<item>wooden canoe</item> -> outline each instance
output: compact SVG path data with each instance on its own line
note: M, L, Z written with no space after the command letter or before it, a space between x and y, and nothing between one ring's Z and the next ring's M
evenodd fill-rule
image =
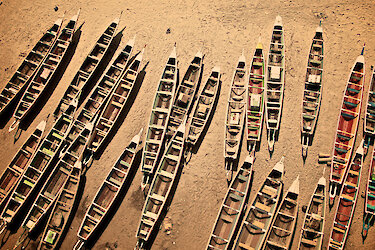
M158 88L157 88L153 104L146 134L145 143L143 150L141 164L141 170L143 174L142 184L141 185L143 190L146 185L152 182L151 176L155 171L163 144L167 126L173 103L177 86L177 74L178 76L176 47L174 46L165 66L162 74L160 78Z
M367 181L366 192L365 209L364 213L365 213L364 217L362 235L364 238L367 237L367 234L371 224L370 224L373 219L375 215L375 146L372 153L371 162L369 168L369 172Z
M92 141L90 145L90 149L95 153L100 149L115 125L117 124L121 113L128 104L129 100L129 96L131 95L135 85L136 80L141 69L141 65L144 52L144 48L135 58L115 85L113 90L108 97L108 100L100 115L97 123L94 129Z
M299 182L299 178L297 177L288 190L281 203L276 213L271 226L268 232L263 249L269 250L276 249L285 249L287 250L291 248L292 241L297 221L298 211Z
M181 82L178 86L168 123L166 135L168 139L172 137L177 129L187 116L188 116L193 104L197 92L199 88L202 71L203 58L204 56L200 50L194 57L187 70Z
M265 61L263 53L263 46L261 42L259 42L256 47L252 61L250 66L249 73L246 112L246 122L247 140L248 150L251 151L260 141L262 130L263 122L265 91L264 80L265 76Z
M50 84L65 55L72 40L76 27L77 22L79 15L79 11L78 14L72 17L68 23L60 33L58 37L55 41L43 62L31 80L29 85L21 98L21 100L16 109L13 115L15 119L13 123L9 128L9 132L16 128L21 121L32 111L37 102L40 98L49 84Z
M301 131L302 153L303 157L307 156L308 147L311 143L312 139L315 129L319 114L321 101L322 87L323 65L324 54L323 45L323 30L320 24L317 28L313 39L308 58L307 70L304 84L303 99L302 108Z
M247 88L246 77L246 60L243 52L241 56L240 56L233 75L232 82L230 87L230 91L228 99L227 111L225 127L224 150L224 158L229 161L235 161L238 156L239 148L244 129L245 116L246 108L246 92Z
M82 176L82 161L78 160L70 172L66 182L65 183L62 190L59 193L56 201L49 216L49 218L39 244L38 249L57 249L59 244L63 238L62 237L66 231L71 217L74 205L78 202L77 195L81 180ZM88 137L92 136L93 124L94 123L90 123L85 127L89 126L88 130L83 130L81 134L86 132L88 136L80 138L86 141L86 146L88 141ZM119 178L123 173L114 169L113 172L111 171L107 179L111 182L111 178ZM103 193L107 195L108 188L104 188ZM99 200L103 199L97 195Z
M85 102L82 109L75 120L73 125L68 133L66 140L68 144L74 140L79 133L80 133L87 123L93 122L98 116L103 108L108 99L108 97L113 90L117 81L121 77L118 70L112 70L117 67L122 69L126 67L126 63L129 59L135 42L133 37L128 43L123 51L123 55L119 55L112 65L116 67L110 67L107 71L101 78L91 92L90 96L88 98ZM90 140L89 146L92 142L93 135ZM79 97L79 94L75 96Z
M342 189L340 194L338 203L328 244L328 249L344 249L345 244L347 239L357 200L360 194L359 192L361 172L363 161L364 155L363 146L363 142L358 148L347 172L345 176Z
M364 47L361 54L362 55L358 56L351 70L344 94L342 104L339 115L332 156L330 179L330 189L329 193L330 199L330 204L333 204L334 199L340 192L340 184L341 186L352 154L352 150L355 142L359 122L360 118L364 84L365 68L365 62L363 54Z
M200 136L202 132L206 129L208 120L210 116L213 111L214 104L218 98L218 90L221 84L220 77L221 77L220 68L219 66L214 67L203 88L202 91L198 97L193 109L191 118L189 120L188 124L189 124L186 141L188 147L190 148L194 147Z
M271 153L274 149L274 145L280 126L283 103L285 83L285 57L284 34L283 26L281 17L277 16L275 21L271 39L267 64L266 85L266 122L268 133L268 147Z
M39 123L34 131L22 146L17 152L3 173L0 178L0 209L4 206L8 199L8 197L13 190L16 185L23 174L30 160L36 151L43 137L44 132L46 124L45 119Z
M63 19L58 19L43 35L41 38L29 53L8 82L0 93L0 114L2 114L14 101L18 96L22 94L30 82L30 80L41 64L52 47L59 33L62 23Z
M77 234L78 240L73 249L76 250L81 249L90 237L104 220L111 210L113 204L119 195L123 187L131 181L129 173L135 168L134 162L142 133L143 129L131 140L131 141L109 172L103 182L91 204L87 210ZM47 233L44 233L45 236L54 235L57 229L51 225L47 227ZM47 245L47 241L45 239L43 243ZM60 229L58 233L62 233ZM42 237L43 240L46 237Z
M51 209L57 201L61 203L65 200L57 199L66 193L63 189L67 189L67 184L71 184L69 188L74 188L67 193L72 200L76 193L81 173L83 156L88 144L89 138L91 137L93 128L94 127L92 123L88 123L86 126L72 143L63 155L59 157L57 162L36 198L31 207L22 224L24 231L19 240L16 246L23 242L23 237L29 236L31 234L35 231ZM64 221L66 224L67 218ZM68 210L68 207L64 208Z
M284 175L284 156L272 169L262 185L244 217L239 229L238 235L234 244L234 249L240 250L257 249L261 249L271 224L277 208L283 186L282 180Z
M250 191L249 189L252 177L252 171L254 160L254 156L252 155L246 158L244 163L239 170L229 186L228 190L226 194L218 214L217 218L207 245L206 249L231 249L234 240L235 230L244 211L245 202L247 201Z
M367 153L367 149L369 146L372 137L373 139L375 135L375 69L374 67L371 77L369 90L368 92L368 96L366 108L366 112L364 126L364 131L366 138L367 136L365 143L365 154Z
M315 249L318 250L322 249L323 238L324 234L324 224L326 211L327 195L326 179L323 177L321 177L318 182L317 186L311 198L308 206L306 210L304 221L302 225L302 229L301 234L299 245L299 249L304 250L311 250Z
M54 112L54 116L57 117L67 109L71 100L76 98L80 93L85 91L88 87L86 83L91 82L91 79L99 65L102 61L112 41L118 26L119 20L121 19L117 18L110 23L110 24L99 38L79 69L74 77L72 81L69 85L63 96ZM81 102L79 99L79 104Z
M138 238L137 245L140 248L145 248L153 231L158 230L156 225L160 225L160 215L166 208L166 203L170 198L172 187L174 185L176 176L182 166L182 157L184 148L186 119L181 125L180 125L175 134L171 139L161 159L152 182L149 189L142 211L141 219L138 228L136 236Z
M77 108L78 101L75 98L65 113L58 118L49 132L41 142L36 152L28 164L22 176L13 191L0 217L1 223L1 228L6 228L8 224L12 223L15 217L34 192L36 192L41 185L40 181L46 174L51 167L51 164L60 151L66 138L68 131L72 124L74 115Z

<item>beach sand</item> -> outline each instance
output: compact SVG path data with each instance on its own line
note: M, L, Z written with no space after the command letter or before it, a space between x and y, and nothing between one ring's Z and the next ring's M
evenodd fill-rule
M318 152L331 153L342 98L349 72L365 41L366 76L364 102L366 102L370 75L370 67L375 61L375 38L373 18L375 7L370 0L356 1L342 0L308 1L304 0L288 1L257 0L249 1L184 1L146 0L132 1L104 1L90 0L84 1L4 0L0 6L0 88L3 88L25 56L38 40L43 32L59 17L65 12L65 17L69 18L81 8L78 26L83 23L81 36L74 54L63 76L41 111L35 117L27 129L14 144L14 133L7 133L12 120L7 121L0 131L0 171L5 168L14 154L32 132L37 124L55 109L70 82L97 39L111 21L123 11L119 29L125 28L118 52L132 36L137 35L134 52L140 51L147 43L142 67L148 62L143 81L135 100L122 125L115 134L99 159L95 161L87 173L81 200L69 230L60 249L71 249L77 239L76 234L87 207L91 202L108 171L140 127L146 128L154 95L162 69L173 45L176 41L181 79L196 52L201 48L205 54L202 86L214 65L221 66L222 86L217 108L205 137L198 151L184 168L168 213L173 225L171 235L159 230L152 249L202 249L206 245L227 187L223 154L224 126L229 88L236 63L243 49L249 66L256 45L260 36L267 54L273 25L276 15L282 15L285 32L286 62L286 77L284 103L279 140L275 143L275 150L271 159L267 149L266 129L263 129L262 141L254 166L254 179L250 195L251 201L270 170L281 157L285 156L284 194L296 177L300 175L300 209L294 238L293 249L297 247L304 215L301 205L307 205L319 179L322 175L324 167L317 164ZM321 18L324 31L324 65L322 105L314 140L304 164L301 155L300 130L302 94L308 54L313 36ZM143 195L140 189L141 175L138 171L121 204L106 228L92 249L133 249L136 243L136 234L143 204ZM370 229L367 239L363 243L361 235L364 206L364 198L359 197L346 247L348 249L375 249L375 228ZM337 202L332 210L327 212L324 243L326 249ZM371 155L368 154L365 161L360 189L360 193L364 192ZM21 229L10 237L3 248L11 248L21 233ZM354 151L359 144L363 135L363 119L361 119ZM241 165L248 153L244 142L240 159ZM33 250L38 242L31 242L28 248ZM326 167L325 176L328 181L330 169ZM47 127L51 127L53 119L49 118ZM53 10L58 5L58 11Z

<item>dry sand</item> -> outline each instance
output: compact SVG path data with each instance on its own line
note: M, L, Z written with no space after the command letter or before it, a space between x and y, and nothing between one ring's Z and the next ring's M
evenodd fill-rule
M173 223L172 233L168 236L160 230L152 249L201 249L205 247L227 187L225 176L223 153L224 124L229 86L235 65L243 48L249 63L260 35L267 52L274 19L277 14L282 16L285 29L286 53L286 82L284 106L279 140L275 145L275 151L271 159L266 146L266 130L264 130L260 151L256 155L254 180L250 196L251 200L269 171L281 156L285 156L285 189L300 175L300 210L293 248L297 246L304 214L301 210L302 205L307 204L324 167L317 167L317 152L331 153L339 109L350 68L360 52L363 42L367 42L365 55L366 61L366 78L370 77L370 65L375 62L375 38L373 18L375 8L372 0L355 1L341 0L308 1L304 0L288 1L257 0L249 1L183 1L146 0L132 1L104 1L90 0L84 1L4 0L0 8L0 87L3 87L23 58L22 53L27 53L50 25L66 11L66 17L70 17L82 8L79 24L85 21L76 51L64 75L46 104L17 142L13 144L13 134L8 134L9 121L0 132L0 154L1 170L6 167L13 155L38 123L53 111L80 65L98 37L112 20L123 10L120 28L126 26L119 48L123 47L128 39L137 34L135 50L139 50L147 43L143 65L148 61L145 78L133 105L120 128L102 155L88 172L83 194L76 214L61 248L70 250L76 239L76 233L84 213L109 169L135 133L148 122L152 100L163 65L173 44L177 42L180 76L182 76L195 53L202 47L205 54L203 80L207 78L212 66L221 66L223 84L216 112L207 133L199 150L185 167L168 214ZM314 140L304 165L301 156L300 131L302 91L309 47L320 17L323 18L325 57L324 66L322 106ZM141 175L139 170L121 205L103 233L95 244L93 249L115 248L132 250L136 242L135 236L143 203L140 187ZM359 197L349 237L346 245L348 249L360 248L375 249L375 228L370 229L367 240L363 243L361 235L364 199ZM334 213L335 208L327 214L324 243L326 247ZM365 162L360 192L364 191L370 158L368 154ZM11 235L5 247L11 248L20 234L21 228L17 234ZM363 120L361 120L356 146L360 142L363 132ZM240 160L241 164L247 154L244 142ZM369 81L366 79L365 96L366 101ZM57 13L52 9L56 6L60 7ZM324 175L329 179L329 168ZM165 34L169 27L172 33Z

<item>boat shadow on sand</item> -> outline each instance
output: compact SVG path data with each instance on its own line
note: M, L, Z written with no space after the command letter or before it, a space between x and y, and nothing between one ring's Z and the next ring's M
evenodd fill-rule
M144 80L146 73L146 69L149 63L150 62L147 62L142 69L139 74L134 84L133 90L131 92L129 96L128 102L119 115L118 119L116 122L108 135L102 143L101 147L96 151L94 155L94 159L99 159L106 148L116 134L123 123L129 112L134 103L140 89ZM137 54L132 57L129 61L130 64L140 52L137 53Z

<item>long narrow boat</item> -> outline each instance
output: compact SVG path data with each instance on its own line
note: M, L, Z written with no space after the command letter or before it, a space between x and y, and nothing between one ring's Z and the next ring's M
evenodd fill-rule
M92 91L89 97L84 104L82 109L78 115L72 127L68 133L67 140L68 143L74 140L77 135L79 134L86 124L94 120L100 113L108 99L108 97L115 87L118 80L121 79L121 75L124 70L129 59L134 46L135 38L132 38L126 45L122 52L118 56L117 58L98 82ZM90 145L92 141L93 135L90 140Z
M27 166L30 160L36 151L42 139L46 124L45 119L39 123L34 131L18 151L15 155L10 163L4 171L0 178L0 209L4 206L8 199L7 199L10 194L11 193L26 169Z
M297 222L298 208L299 184L299 178L297 177L288 190L279 207L276 213L272 224L268 232L263 249L285 249L287 250L291 248L293 236Z
M358 56L351 70L344 94L341 109L339 115L333 150L332 157L330 180L330 190L329 194L330 198L330 204L333 204L336 195L340 194L340 187L342 184L352 154L352 150L355 142L359 122L360 118L364 84L365 68L365 62L363 54L364 50L364 46L361 55Z
M257 249L261 249L273 219L281 194L283 184L282 180L284 175L284 156L274 167L266 178L253 201L242 222L239 229L238 235L234 244L234 249L240 250Z
M200 85L200 78L202 73L203 55L201 51L196 53L194 58L190 64L182 80L177 89L176 94L169 119L166 133L167 139L171 138L175 133L175 132L180 125L188 115L193 105L193 102Z
M151 177L157 165L157 161L158 161L165 135L167 126L173 103L177 86L177 77L178 73L177 64L176 46L174 46L171 53L168 58L162 74L160 78L158 88L157 88L153 104L146 134L145 143L143 150L141 164L141 170L143 174L141 187L144 189L146 185L151 183L152 179Z
M58 19L43 35L41 38L29 53L8 82L5 87L0 93L0 114L2 114L14 101L25 90L34 74L44 60L46 56L50 50L56 39L60 30L62 23L63 19Z
M285 57L284 34L282 19L280 16L277 16L275 21L271 39L267 64L267 74L266 81L267 83L266 88L267 92L266 97L266 121L268 133L268 147L270 152L273 152L274 148L274 145L280 126L283 103L285 83Z
M370 87L369 87L367 103L366 109L366 113L364 125L364 133L366 138L364 148L366 155L371 139L375 137L375 69L374 67L372 74L370 82Z
M73 249L76 250L81 249L93 234L99 226L105 219L124 186L131 181L129 173L135 168L137 167L134 162L143 130L142 128L138 134L134 136L130 143L126 148L109 172L103 182L91 204L87 210L85 216L77 233L78 240ZM49 226L47 228L42 238L43 240L42 244L46 246L44 249L48 248L53 248L56 244L55 235L63 233L60 226L54 226L57 224L50 218ZM63 216L67 213L63 209L55 210L56 215L61 214L66 221L67 216Z
M199 138L201 134L207 127L207 123L210 116L213 111L214 104L218 98L218 90L221 84L220 77L221 77L220 68L217 66L213 68L211 73L206 82L206 83L197 99L196 105L195 103L191 117L189 120L189 126L186 139L187 147L191 148L194 147Z
M299 249L304 250L312 250L314 249L318 250L322 249L323 238L324 234L324 225L326 209L327 196L326 179L323 177L321 177L318 182L317 186L310 200L308 207L307 207L302 229L299 245Z
M36 152L25 169L25 170L17 185L14 189L0 217L1 224L0 228L3 230L8 227L8 225L12 223L14 219L18 214L20 210L29 199L29 198L37 189L41 185L40 181L42 178L50 168L51 164L61 149L66 138L68 131L72 124L74 115L77 108L78 100L76 99L72 101L72 103L68 110L59 117L54 124L51 130L41 142Z
M344 249L345 244L347 239L354 212L358 197L360 195L359 191L360 183L361 171L363 162L364 154L363 147L363 143L361 143L357 150L344 179L343 186L341 192L339 196L339 200L334 218L333 225L331 231L330 238L328 244L328 249Z
M260 141L262 130L263 123L264 105L265 94L264 93L265 88L264 84L265 74L265 61L263 53L263 46L261 42L259 42L256 47L249 71L247 102L247 106L246 114L247 112L246 120L247 142L248 150L252 151L256 145Z
M76 27L77 22L79 15L79 10L77 15L73 16L66 26L61 32L39 68L36 72L21 99L20 103L19 103L13 116L16 119L10 127L9 130L10 131L14 130L18 125L33 109L35 105L40 98L47 87L51 82L65 55L72 40Z
M68 87L54 112L54 116L57 117L67 109L71 100L75 99L78 94L85 91L87 84L91 79L99 65L102 61L113 39L115 33L117 29L120 18L117 18L110 23L110 24L99 38L90 52L84 61Z
M92 142L89 148L95 153L100 149L115 125L117 124L120 115L129 102L129 96L131 95L135 85L136 80L141 69L141 64L144 52L144 48L136 57L132 62L121 78L116 84L112 93L108 97L108 101L102 111L94 130Z
M233 75L232 82L230 87L230 91L228 99L227 112L225 126L224 149L224 158L230 162L234 161L238 158L239 148L244 129L245 116L246 110L246 92L247 88L246 77L246 60L243 52L241 56L240 56Z
M363 225L362 235L365 239L367 236L367 234L371 224L371 222L375 217L375 146L372 153L371 162L369 168L369 172L367 181L366 192L365 207Z
M301 132L302 152L303 157L307 157L307 151L312 139L315 129L319 114L321 101L322 86L323 64L324 55L323 44L323 30L320 24L317 28L313 39L308 58L307 70L305 79L303 95L302 112Z
M175 183L176 176L182 166L182 159L184 147L186 119L181 125L180 125L175 134L171 139L161 160L149 189L147 197L142 210L141 220L140 221L136 236L138 238L137 247L142 248L146 246L153 231L158 230L158 226L160 222L160 215L166 208L166 203L170 198L172 187Z
M243 165L238 171L236 176L231 183L229 187L220 209L214 226L207 245L206 249L231 249L233 242L234 233L238 223L240 223L239 219L243 213L246 200L247 200L250 192L250 189L249 189L252 177L252 171L254 160L254 156L247 156Z
M81 166L84 155L89 139L92 134L93 127L93 123L88 123L77 138L72 142L67 150L59 159L49 177L45 182L42 188L31 207L22 224L24 231L16 244L17 247L20 244L31 234L37 229L41 222L47 215L58 199L59 196L65 195L67 199L73 199L77 190L82 169ZM68 187L73 188L68 193L64 190ZM60 205L62 201L60 198ZM68 218L64 221L66 222Z

